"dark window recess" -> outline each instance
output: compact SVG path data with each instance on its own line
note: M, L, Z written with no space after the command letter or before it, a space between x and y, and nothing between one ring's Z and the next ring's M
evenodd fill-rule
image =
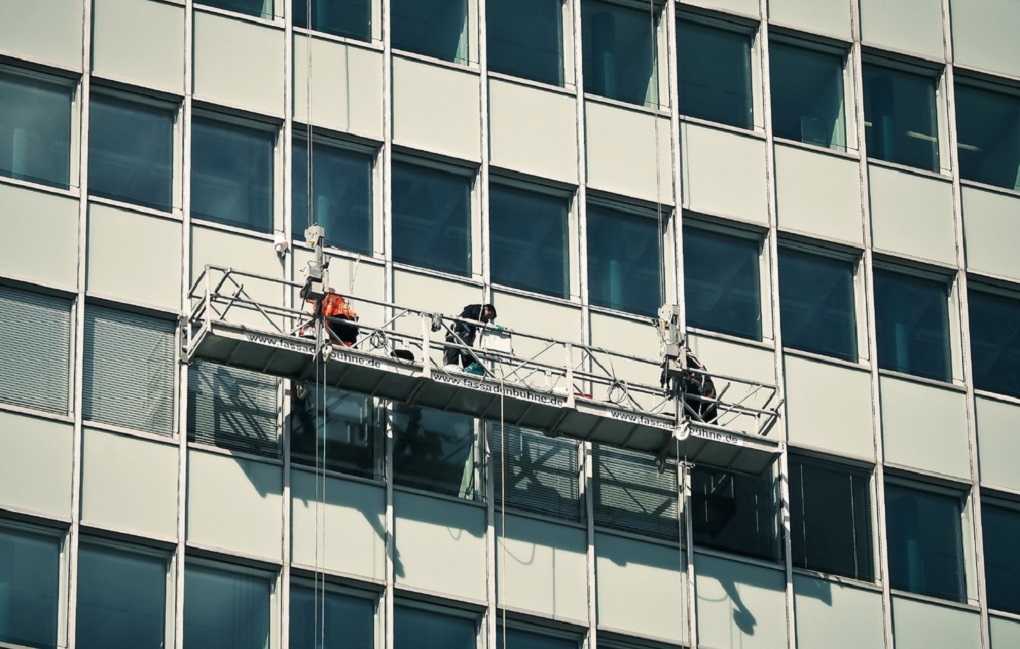
M760 241L734 236L696 227L685 227L683 231L685 296L687 303L687 326L709 330L760 341L762 336L759 259Z
M395 403L393 415L393 463L395 484L471 500L476 497L477 487L475 480L475 432L473 419L462 415Z
M970 326L974 385L978 389L1020 397L1020 298L975 290L970 290L969 297Z
M379 476L378 447L382 422L372 397L329 387L323 389L308 384L308 394L301 399L293 397L291 413L291 450L293 463L315 467L317 463L327 469L372 479ZM319 432L315 433L317 424Z
M691 471L692 490L691 511L695 545L772 561L778 560L778 530L775 479L771 471L759 477L737 474L705 466L695 466Z
M1017 552L1017 539L1020 539L1020 509L982 503L982 520L985 566L986 589L989 608L1020 615L1020 556Z

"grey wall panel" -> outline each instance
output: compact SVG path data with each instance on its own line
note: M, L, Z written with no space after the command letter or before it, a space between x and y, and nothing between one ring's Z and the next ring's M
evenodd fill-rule
M493 165L574 184L578 183L578 171L576 113L576 100L572 95L497 79L489 79L490 158Z
M893 596L892 601L893 633L896 649L929 649L933 647L952 647L956 649L978 649L982 646L980 629L981 623L978 611L963 610L958 608Z
M544 616L586 624L587 615L586 539L584 529L515 516L507 516L505 530L497 519L496 526L496 558L497 573L500 584L496 594L500 605L534 612Z
M477 72L395 57L393 61L393 139L396 144L402 144L472 161L481 161L480 83Z
M475 504L458 502L398 491L394 495L394 536L395 544L394 569L397 585L423 590L452 597L482 601L486 599L485 509Z
M82 488L81 510L83 523L167 539L175 539L177 534L177 510L179 450L176 442L167 444L104 431L86 428L83 435Z
M608 105L591 100L585 102L586 122L586 157L588 186L661 203L673 204L673 191L669 120L643 111Z
M873 461L875 457L872 416L871 374L867 369L856 369L791 355L785 355L786 408L788 439L791 443Z
M953 214L952 184L947 180L937 179L869 164L871 215L873 234L873 246L878 249L951 264L956 263L955 229Z
M787 647L787 632L785 598L785 577L782 569L770 569L716 557L696 555L695 562L697 601L697 622L699 647L740 647L744 649Z
M499 315L497 322L501 325L513 330L575 342L581 342L581 313L578 307L536 300L514 294L494 291L493 302Z
M988 487L1020 491L1020 472L1016 471L1020 463L1020 405L979 397L976 400L976 414L980 476L981 484Z
M755 0L684 0L683 4L688 4L717 10L743 14L753 16L759 16L759 3Z
M1020 248L1020 228L1016 227L1017 214L1020 214L1020 197L969 187L962 187L962 202L964 233L967 266L969 270L1007 277L1020 281L1020 257L1017 253Z
M989 616L990 637L990 643L991 649L1008 649L1020 646L1020 620L1002 617Z
M179 221L139 215L129 211L93 203L89 208L86 289L93 293L125 301L162 307L174 311L178 310L180 303L181 279L177 270L181 268L182 240L182 226Z
M71 513L71 476L73 437L71 424L0 411L0 475L0 502L5 506L69 520Z
M797 646L801 649L884 649L882 601L882 595L879 591L856 588L846 584L794 574L794 600L796 611L796 628Z
M80 71L82 63L83 33L82 27L83 5L81 0L33 0L29 2L14 0L3 4L4 17L0 24L0 53L31 59L58 67Z
M140 86L160 89L179 94L184 93L184 48L185 14L183 6L149 0L95 0L93 17L92 68L95 74Z
M3 208L0 218L0 240L18 244L6 246L0 257L0 274L17 277L74 291L77 283L77 225L78 199L0 183L0 204Z
M309 120L308 89L308 69L312 76L310 121L314 125L319 125L339 131L353 133L378 140L383 140L383 57L381 52L351 45L315 39L309 55L307 36L296 35L294 41L294 99L294 118L296 122L308 124ZM300 126L295 126L295 131L304 131Z
M842 0L770 0L769 5L769 21L777 24L794 27L805 31L830 35L846 40L851 40L850 19L850 4Z
M724 215L763 224L768 223L765 159L765 143L761 139L698 125L682 123L680 136L682 181L682 195L685 208Z
M393 275L394 302L404 307L453 316L459 315L465 305L485 302L483 291L480 287L456 280L435 277L404 270L394 270ZM398 330L421 335L420 320L410 317L398 320L395 324Z
M884 451L886 462L923 469L966 480L970 476L966 405L965 392L883 375L879 380Z
M216 15L199 12L194 15L194 68L193 91L196 99L220 103L282 118L284 111L284 30Z
M1016 27L1020 22L1020 4L1012 0L954 0L950 4L955 64L1013 76L1020 76L1020 58L1017 51Z
M385 529L384 525L385 493L382 485L373 485L327 477L324 486L319 477L308 471L294 470L291 475L291 540L291 560L297 564L324 569L380 582L385 578Z
M848 158L777 144L775 148L777 216L779 228L855 243L863 246L863 221L861 199L859 162Z
M679 548L644 542L600 532L595 539L596 558L597 622L600 627L661 639L678 644L687 640L685 560Z
M862 39L866 43L885 48L918 54L944 61L942 0L915 0L911 2L888 2L881 0L861 0L860 6Z
M188 461L187 508L187 540L207 547L217 548L281 562L283 533L282 468L277 464L268 464L226 455L189 450Z

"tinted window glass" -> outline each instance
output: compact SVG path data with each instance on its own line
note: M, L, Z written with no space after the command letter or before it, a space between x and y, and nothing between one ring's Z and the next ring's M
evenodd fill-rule
M477 649L477 621L469 618L442 614L438 612L398 604L394 608L394 649Z
M504 630L500 627L497 631L497 648L502 649L507 646L517 649L577 649L579 645L578 640L554 637L517 628L509 627Z
M487 0L486 5L487 50L489 70L556 85L563 86L563 30L562 21L563 11L562 0Z
M759 340L762 340L759 266L759 241L731 236L698 228L685 227L683 231L686 313L688 326Z
M1001 93L957 83L955 88L958 152L961 178L1020 191L1020 96Z
M456 63L468 63L468 38L467 0L391 0L392 18L392 43L394 48L437 58Z
M395 482L401 485L473 500L476 494L475 473L475 436L473 419L460 415L399 404L394 404L393 423L393 461Z
M959 602L965 601L965 582L961 531L961 498L914 489L896 484L887 484L885 498L890 578L891 588Z
M1020 300L1002 295L972 290L969 294L970 327L974 384L976 388L1020 397L1020 326Z
M614 3L592 0L583 0L582 7L583 68L585 91L624 102L641 105L654 105L658 103L658 84L654 46L659 17L658 9L653 17L648 12Z
M328 591L324 594L306 586L292 585L290 599L290 648L295 649L314 649L340 647L347 649L374 649L374 603L368 599ZM319 610L316 616L316 606Z
M874 282L878 360L881 368L944 381L950 381L950 354L948 312L948 289L944 282L903 274L877 268L874 273Z
M1005 507L983 504L982 519L986 589L989 608L1016 614L1020 614L1020 590L1017 586L1020 581L1020 556L1016 551L1016 543L1020 535L1020 511Z
M491 252L491 273L493 282L558 297L567 297L569 288L568 243L567 229L569 204L568 198L538 193L514 187L490 185L489 210Z
M271 375L199 361L191 364L189 368L188 395L188 434L190 440L270 457L277 457L280 451L278 418L279 408L278 390L279 379Z
M377 452L378 431L381 423L371 397L334 388L323 389L311 383L304 399L295 398L292 402L291 427L291 448L293 462L314 467L317 461L327 469L339 471L368 478L376 477L378 473ZM316 435L316 422L320 432Z
M773 42L770 47L772 122L774 134L778 137L840 150L846 149L846 130L844 117L843 56Z
M195 4L201 4L255 16L269 18L273 17L273 0L198 0Z
M392 172L393 257L396 261L460 275L470 275L471 243L470 239L471 181L470 177L421 166L399 162L394 162Z
M185 568L184 627L184 645L190 649L264 649L269 645L270 579L262 573L248 569L227 569L191 564Z
M33 647L56 648L58 635L58 617L59 583L61 541L57 536L37 533L20 528L0 527L0 593L4 602L0 604L0 642Z
M776 560L778 556L777 504L774 479L770 471L759 477L732 473L705 466L696 466L691 470L692 491L691 512L695 544L706 547L768 560Z
M692 21L680 20L678 24L677 47L677 59L679 86L678 97L680 112L686 115L748 129L753 127L751 59L751 37L743 33L712 27Z
M934 171L939 171L939 156L936 99L936 80L932 77L864 63L863 68L863 89L865 108L865 125L867 152L869 157Z
M661 305L660 294L659 242L658 225L655 217L638 215L599 205L588 204L587 214L588 276L589 302L594 305L635 313L653 315Z
M77 606L76 646L82 649L160 649L165 643L166 597L168 560L156 556L119 551L98 545L83 544L79 550Z
M308 0L291 0L295 27L307 28L340 36L357 39L368 42L372 37L372 0L311 0L311 26L308 20Z
M679 540L677 467L675 462L667 462L662 473L657 469L655 456L595 444L593 476L595 523L598 525L672 541Z
M70 182L71 103L73 90L70 84L0 71L0 175L12 178L67 188Z
M491 451L495 499L500 502L504 501L511 507L576 520L580 514L579 486L580 474L577 442L566 438L550 438L537 431L531 431L508 425L504 427L494 423L489 428L489 447Z
M372 156L316 141L312 147L314 176L311 189L314 196L313 209L314 222L324 227L326 245L366 255L372 255L373 236ZM308 203L308 145L304 139L295 139L293 144L292 189L293 237L301 241L309 224Z
M779 274L779 288L783 345L793 348L833 356L849 361L857 361L857 341L853 287L853 263L846 260L820 256L781 247L778 258Z

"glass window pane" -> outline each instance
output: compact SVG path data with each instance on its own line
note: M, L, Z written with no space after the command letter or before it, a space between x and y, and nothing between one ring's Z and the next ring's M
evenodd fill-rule
M392 44L394 48L437 58L445 61L466 64L468 60L468 39L467 0L391 0Z
M732 473L702 465L691 469L692 492L691 511L695 545L770 560L778 560L777 502L774 477L768 472L759 477Z
M491 265L492 282L563 298L568 297L569 288L568 241L567 225L568 221L569 199L502 185L494 184L490 186L489 201Z
M372 0L311 0L312 21L310 26L313 30L368 42L372 40ZM308 0L292 0L294 27L309 28L308 17Z
M681 114L748 129L753 127L751 56L751 36L740 32L716 28L692 21L679 20L677 33L678 99Z
M959 602L965 601L965 579L962 549L961 498L911 488L895 484L887 484L885 496L889 571L891 588Z
M759 241L727 235L699 228L685 227L683 231L686 313L687 326L758 340L762 338L759 266Z
M478 621L470 618L443 614L435 611L397 604L394 608L394 649L476 649Z
M191 174L192 200L191 211L192 217L267 233L273 230L273 160L274 136L272 132L237 125L203 117L194 117L192 127L192 167Z
M792 549L794 565L804 568L869 581L874 581L873 529L869 471L829 462L790 457L790 486Z
M373 248L373 209L372 178L373 156L316 141L312 145L314 176L311 189L315 197L313 213L314 221L324 227L326 245L370 256ZM292 188L292 225L294 238L302 240L309 223L308 206L308 148L306 140L296 138L293 143Z
M969 306L974 386L979 389L1020 397L1020 299L973 290L969 294Z
M594 451L593 485L594 489L594 518L597 525L671 541L679 541L678 502L679 489L676 462L668 461L663 472L658 471L655 457L649 454L608 447L595 444Z
M290 649L374 649L374 603L371 599L327 591L324 595L306 586L292 585L290 599ZM316 616L316 606L319 610ZM316 627L316 621L321 625Z
M61 539L55 535L37 533L21 528L0 526L0 642L50 649L56 649L58 636L58 609Z
M863 68L863 86L867 151L868 157L939 172L939 156L936 99L936 81L934 77L864 63Z
M304 399L293 398L291 413L291 450L294 463L315 467L317 461L327 469L368 478L378 477L377 442L382 423L372 397L327 387L325 391L313 384L307 384L308 394ZM319 434L315 434L317 423Z
M85 543L79 548L76 644L79 649L161 649L165 640L166 598L168 560L155 556L115 550L108 547Z
M169 211L172 204L173 178L173 131L175 112L173 108L150 105L98 94L93 96L90 106L89 151L89 193L95 195Z
M497 631L497 649L503 649L505 645L515 649L577 649L579 645L578 640L556 637L512 627L508 627L504 630L501 626Z
M258 571L242 568L220 568L202 564L187 563L185 568L184 601L184 645L190 649L266 649L269 645L269 627L271 584L269 577Z
M984 561L987 599L989 608L1016 614L1020 614L1020 556L1016 550L1017 539L1020 539L1020 510L983 503L982 514Z
M587 211L587 226L589 301L593 305L645 315L654 315L661 305L658 223L654 217L633 214L601 205L589 204Z
M70 84L0 71L0 176L68 188L70 180L71 104L74 91Z
M843 56L831 54L780 43L772 43L770 49L772 124L775 136L801 142L839 150L846 149L846 132L844 112Z
M66 299L0 286L0 356L0 401L24 407L41 409L60 414L67 414L70 394L71 350L71 302Z
M654 50L659 20L659 8L652 17L649 12L599 0L582 0L583 67L585 91L628 103L651 106L658 104L658 73L656 67L656 54Z
M955 97L960 178L1020 191L1020 96L1001 93L957 83L955 87Z
M486 0L486 14L488 69L492 71L556 85L563 86L563 24L563 0Z
M475 439L474 420L466 416L396 403L393 414L393 462L395 483L401 485L468 499L474 499L477 491L475 480Z
M392 172L393 257L395 261L465 276L471 275L471 257L471 177L407 163L394 162Z
M200 4L260 17L269 18L273 18L273 0L196 0L196 4Z
M271 375L200 361L189 365L188 398L188 435L190 440L274 458L279 455L279 441L280 433L278 423L279 404L278 395L279 379Z
M949 382L951 378L948 308L948 289L946 283L876 268L874 275L874 282L878 360L881 368Z
M537 431L532 431L509 425L503 426L493 423L489 425L489 448L491 448L495 499L502 503L504 494L507 506L578 521L581 511L579 488L580 473L577 441L564 438L550 438Z
M857 342L853 280L853 265L851 261L816 255L781 247L778 258L781 319L784 346L837 357L849 361L857 361Z

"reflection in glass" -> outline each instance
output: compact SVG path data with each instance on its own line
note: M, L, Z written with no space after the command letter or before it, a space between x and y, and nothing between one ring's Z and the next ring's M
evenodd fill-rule
M270 457L277 457L280 451L278 417L279 408L278 397L279 379L273 376L239 368L231 368L209 362L196 362L189 366L188 397L188 430L189 440Z
M677 467L675 461L668 461L662 473L658 470L656 458L649 454L614 448L597 444L593 446L595 460L593 468L594 506L594 518L597 525L651 537L672 541L679 541L678 502L678 486Z
M865 63L863 67L863 88L867 152L869 157L937 172L940 168L936 100L936 79L931 76Z
M961 178L1005 188L1020 191L1020 97L1014 94L1007 94L963 84L957 83L955 87L955 99L959 164Z
M853 287L853 265L851 261L811 254L788 248L780 248L778 260L779 274L779 289L783 346L828 355L852 362L857 360L857 341Z
M426 609L397 604L394 608L394 649L477 649L478 621L471 618L449 615Z
M323 593L301 585L292 585L290 599L290 649L374 649L374 603L369 599L327 591Z
M308 25L308 0L292 0L294 26L368 42L372 40L372 0L311 0L312 22Z
M192 162L191 177L192 199L191 212L193 217L266 233L271 232L273 227L273 161L274 133L203 117L195 117L192 121Z
M570 199L493 183L489 193L489 208L492 282L562 298L568 297L569 281L567 220Z
M691 471L692 492L691 501L694 541L696 545L772 561L778 560L778 505L776 495L775 479L770 471L759 477L733 473L703 465L694 467Z
M57 648L59 585L61 541L57 536L37 533L20 528L0 526L0 642L49 649Z
M583 68L585 91L631 104L654 106L659 103L656 46L653 33L657 36L660 13L657 9L653 17L647 11L599 0L583 0L582 5L582 34Z
M468 63L468 9L467 0L391 0L392 48L438 58L445 61L463 64Z
M653 217L637 215L601 205L588 203L587 212L587 227L589 302L597 306L646 315L654 315L661 304L660 296L659 237L657 220Z
M881 368L948 382L951 378L948 307L948 286L942 281L923 278L882 269L874 269L874 285L878 360Z
M512 627L507 627L505 631L501 627L497 632L497 649L502 649L506 646L516 649L578 649L579 644L578 640L556 637Z
M372 155L314 141L312 149L314 176L311 189L315 197L313 214L314 221L325 228L326 245L365 255L372 255L373 237ZM293 143L292 200L293 237L301 241L309 224L308 203L308 148L306 140L296 138Z
M563 86L563 0L486 0L488 70L560 86Z
M770 49L772 124L775 136L814 145L840 150L846 150L846 132L844 112L843 56L803 48L781 43L772 43Z
M465 276L470 275L471 248L470 243L471 177L422 166L395 161L392 170L393 257L395 261Z
M893 589L959 602L966 601L961 520L961 501L959 497L914 489L897 484L887 484L885 490L890 582Z
M550 438L541 433L509 425L503 426L493 422L488 429L488 444L492 459L495 500L502 503L504 494L507 506L577 521L581 510L579 487L578 442L565 438Z
M753 128L751 57L751 35L712 27L692 21L680 20L677 27L678 100L681 114L747 129Z
M196 0L196 4L201 4L227 10L259 17L268 18L273 18L273 0ZM304 0L296 0L300 2L304 2Z
M222 568L188 562L185 569L184 612L184 646L190 649L266 649L269 645L269 625L271 585L268 577L261 572L244 568Z
M395 403L393 414L393 463L395 484L467 499L474 499L477 491L475 476L475 439L474 420L469 417L445 412Z
M1020 299L988 292L973 290L969 292L969 306L974 388L1020 397L1020 309Z
M372 397L328 387L324 391L318 385L308 384L308 393L303 399L293 398L291 414L291 445L292 459L296 463L315 467L317 463L327 469L373 479L378 475L377 449L378 431L381 424ZM316 436L316 422L319 431Z
M96 544L83 544L79 550L77 605L76 647L83 649L162 649L165 640L167 559L155 556L116 550Z
M73 92L72 84L46 80L35 76L0 72L0 176L65 188L69 187L70 177L71 107Z
M685 227L683 231L686 314L687 326L758 340L762 338L761 319L759 264L759 242L753 239L731 236L696 227Z
M1020 582L1020 555L1016 550L1017 539L1020 539L1020 509L992 505L982 502L982 517L985 581L988 608L1020 615L1020 590L1017 586Z

